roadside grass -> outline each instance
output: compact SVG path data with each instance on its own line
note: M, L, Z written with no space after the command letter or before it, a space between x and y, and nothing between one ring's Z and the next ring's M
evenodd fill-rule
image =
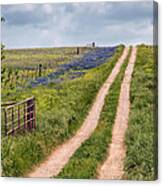
M126 137L127 154L125 160L125 170L124 179L135 180L153 180L157 178L157 63L154 59L156 53L153 52L157 49L156 48L144 46L145 45L140 45L138 48L137 58L133 74L131 85L130 95L131 107L129 118L129 125L127 130Z
M83 77L75 79L71 81L67 81L61 85L51 84L47 86L39 86L36 88L30 89L25 89L24 92L15 92L15 95L11 95L13 100L21 100L32 95L35 96L37 105L37 130L27 134L23 135L17 135L13 137L2 137L1 155L2 163L2 176L13 177L25 176L33 167L45 159L52 150L58 145L62 143L67 139L71 137L82 124L87 114L100 87L110 73L118 59L121 55L124 48L124 46L120 46L117 50L112 58L110 58L108 62L96 68L89 70Z
M131 51L130 49L130 51L127 58L122 66L120 71L114 82L111 87L108 94L105 99L105 103L100 117L99 123L97 127L89 139L84 142L81 146L70 159L66 166L63 169L56 178L86 179L95 178L97 177L97 170L99 165L104 161L107 156L107 151L108 145L111 141L112 128L116 114L117 107L121 84L128 61Z

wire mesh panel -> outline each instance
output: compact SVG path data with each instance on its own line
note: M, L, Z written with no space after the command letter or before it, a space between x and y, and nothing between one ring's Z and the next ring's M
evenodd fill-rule
M4 129L5 135L9 135L11 134L13 135L18 132L23 131L29 131L36 128L36 119L35 102L35 98L33 97L31 98L29 98L19 103L9 106L3 108L4 114Z

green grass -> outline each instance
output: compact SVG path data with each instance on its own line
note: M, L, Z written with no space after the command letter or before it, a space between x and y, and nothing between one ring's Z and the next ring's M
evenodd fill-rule
M4 50L5 59L3 59L2 63L1 76L2 100L3 100L10 95L15 94L20 88L24 88L29 82L29 81L33 80L37 78L41 75L41 76L45 76L52 72L56 71L61 64L68 63L77 58L81 57L86 53L94 49L86 47L80 47L80 54L78 55L76 54L77 48L75 47L63 47L61 48L51 48L29 49L20 49ZM40 63L42 66L42 72L39 76L39 70L38 70Z
M80 48L80 55L76 55L77 48L75 47L63 47L59 48L51 48L23 49L18 49L6 50L4 51L5 59L3 60L2 67L4 64L11 68L16 68L33 67L37 67L40 63L44 66L56 67L56 65L63 63L68 62L73 59L76 58L80 57L82 54L91 50L93 50L91 48L83 47ZM23 60L23 64L22 62Z
M38 86L37 88L31 89L30 88L20 92L15 90L15 94L10 95L5 99L10 100L22 100L27 97L35 96L37 105L37 130L31 133L23 135L17 135L14 137L2 137L2 176L22 176L26 174L35 165L39 163L58 145L62 143L67 139L71 137L81 125L88 112L97 93L100 87L110 73L116 62L122 53L124 47L120 46L114 56L106 63L94 69L89 70L83 77L76 79L72 81L68 81L60 85L51 84L51 85L45 87L43 86Z
M129 118L129 126L127 130L126 137L127 155L125 161L125 172L124 179L137 180L153 180L157 178L157 117L157 72L157 65L154 59L155 55L154 50L155 48L142 45L138 47L137 61L136 62L133 75L130 94L131 108Z
M100 119L97 127L89 139L84 142L81 146L70 159L68 163L63 169L57 177L58 178L69 178L74 179L72 178L85 179L96 178L97 174L97 169L99 165L103 162L107 155L107 151L108 145L111 141L111 137L112 127L113 126L117 108L119 95L120 91L121 83L122 82L126 66L127 66L128 62L129 54L128 57L125 61L125 62L122 66L120 72L116 78L110 89L108 94L105 99L105 103L103 109L101 113Z

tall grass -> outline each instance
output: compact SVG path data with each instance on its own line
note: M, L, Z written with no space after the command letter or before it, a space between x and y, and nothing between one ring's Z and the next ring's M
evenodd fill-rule
M24 176L27 172L31 170L33 166L39 163L46 158L49 153L58 145L62 143L67 139L71 137L81 125L88 112L89 109L95 97L98 90L107 77L110 73L114 66L117 60L122 53L124 46L119 46L114 56L106 63L94 69L89 70L83 77L76 79L72 81L68 81L60 85L52 84L48 86L40 86L36 88L32 89L27 89L22 92L16 92L15 95L12 95L12 99L17 100L25 98L32 95L35 96L37 104L37 130L31 133L23 135L18 135L14 137L2 137L2 176Z
M142 45L138 47L138 51L137 58L135 66L131 86L130 98L131 104L131 108L129 118L129 126L127 130L126 137L127 155L125 161L125 170L124 179L139 180L153 180L157 178L157 129L156 131L157 125L157 69L157 61L155 48Z
M89 139L84 142L81 146L70 159L68 163L63 169L57 177L58 178L72 178L85 179L96 178L97 174L97 169L107 156L107 151L108 145L111 141L111 137L112 127L113 126L116 114L117 107L121 84L124 75L125 69L128 63L128 59L130 54L130 51L129 54L124 64L123 64L119 73L111 87L108 94L105 99L105 103L103 109L101 113L100 119L97 127Z

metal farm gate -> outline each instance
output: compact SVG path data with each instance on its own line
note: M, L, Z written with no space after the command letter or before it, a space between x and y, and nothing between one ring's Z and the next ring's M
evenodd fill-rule
M25 100L15 104L7 106L4 104L2 105L2 109L4 116L3 115L4 131L5 135L10 135L10 134L14 135L16 133L23 131L31 131L31 130L36 128L36 116L35 103L35 99L36 98L32 97Z

